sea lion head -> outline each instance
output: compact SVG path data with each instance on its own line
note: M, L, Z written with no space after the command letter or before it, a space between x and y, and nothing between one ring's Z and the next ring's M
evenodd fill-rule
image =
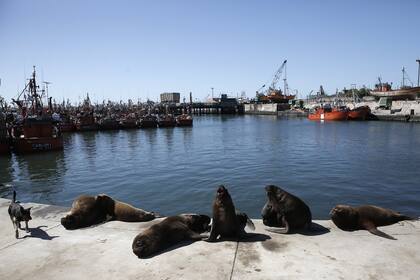
M186 219L186 223L188 224L189 228L195 232L202 233L210 230L210 221L211 221L210 217L206 215L188 214L183 214L183 215Z
M352 207L347 205L337 205L330 211L330 215L332 220L337 227L343 230L356 230L358 225L358 220L359 216L357 211Z
M228 201L232 202L231 196L230 195L227 189L222 185L220 185L217 190L216 197L217 200L223 203L230 202Z
M137 235L133 241L132 246L133 253L139 257L137 258L145 258L150 256L157 251L156 245L157 243L150 234L140 233L142 234Z

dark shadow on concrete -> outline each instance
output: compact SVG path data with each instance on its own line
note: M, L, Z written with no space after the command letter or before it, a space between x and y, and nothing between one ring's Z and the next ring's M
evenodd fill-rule
M259 233L245 233L247 234L241 236L240 238L234 237L220 237L214 242L221 242L225 241L240 242L246 243L257 242L263 242L272 238L268 235Z
M182 241L165 249L147 257L143 257L139 259L150 259L156 256L172 251L177 249L183 247L190 245L198 241L189 240L187 241Z
M299 234L307 236L313 236L322 235L330 232L330 229L323 226L319 224L312 222L311 226L309 229L297 230L293 230L288 233L273 232L277 229L281 230L285 228L275 227L271 227L272 231L266 229L266 230L275 234Z
M47 228L47 226L39 226L35 228L29 228L30 234L31 235L27 235L23 238L38 238L44 240L51 240L60 236L50 236L47 232L42 229L43 227Z

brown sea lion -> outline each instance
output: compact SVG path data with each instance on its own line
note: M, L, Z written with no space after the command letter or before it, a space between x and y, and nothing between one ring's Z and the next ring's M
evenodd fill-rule
M337 205L330 211L331 218L335 225L339 228L345 231L367 230L371 233L382 237L395 240L395 238L377 229L377 227L391 225L400 221L407 220L415 220L414 218L404 215L392 210L370 205L366 205L358 207L353 207L346 205Z
M77 198L73 203L69 214L61 219L61 223L67 230L76 229L90 226L111 220L114 220L126 222L139 222L150 221L158 216L154 213L145 211L114 199L104 194L101 194L96 196L82 195Z
M209 230L210 217L205 215L189 214L183 214L176 216L171 216L156 224L147 229L135 237L132 244L132 249L134 254L141 258L149 257L182 241L192 240L193 241L200 240L206 237L206 236L200 234Z
M312 217L310 209L301 199L274 185L269 185L265 187L268 200L262 210L263 224L270 227L282 227L285 229L265 229L268 231L279 233L289 233L296 230L309 229L312 223Z
M238 238L246 234L244 229L246 225L253 230L255 229L253 222L249 219L247 215L236 210L230 195L227 189L222 185L217 189L216 196L213 205L213 218L211 228L210 235L207 241L212 242L217 240L218 236L223 237L233 237Z

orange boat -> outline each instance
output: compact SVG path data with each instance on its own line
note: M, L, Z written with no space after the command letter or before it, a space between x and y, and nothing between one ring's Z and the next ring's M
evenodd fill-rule
M348 112L348 119L351 120L366 120L371 112L371 111L369 106L361 106L353 109Z
M321 120L334 121L340 121L347 120L348 118L348 110L336 108L320 108L315 111L315 112L308 115L308 119L311 120L317 121Z

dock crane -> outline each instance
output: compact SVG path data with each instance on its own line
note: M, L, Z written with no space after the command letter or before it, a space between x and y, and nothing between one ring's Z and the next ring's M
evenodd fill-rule
M281 77L283 72L283 69L285 69L287 61L288 60L284 60L284 61L282 64L275 73L274 77L268 89L267 89L263 91L263 90L266 86L266 84L262 85L257 91L257 96L261 96L266 94L267 93L271 90L276 90L277 84ZM285 85L287 84L286 79L286 78L284 79L286 84Z
M282 103L294 98L294 96L289 96L288 94L289 88L287 82L286 72L286 68L287 60L284 60L283 62L276 72L275 71L274 77L268 89L263 90L266 86L266 83L258 89L256 93L257 99L260 101L265 101L278 103ZM282 93L281 89L277 89L277 85L282 76L283 75L284 86L284 90Z

